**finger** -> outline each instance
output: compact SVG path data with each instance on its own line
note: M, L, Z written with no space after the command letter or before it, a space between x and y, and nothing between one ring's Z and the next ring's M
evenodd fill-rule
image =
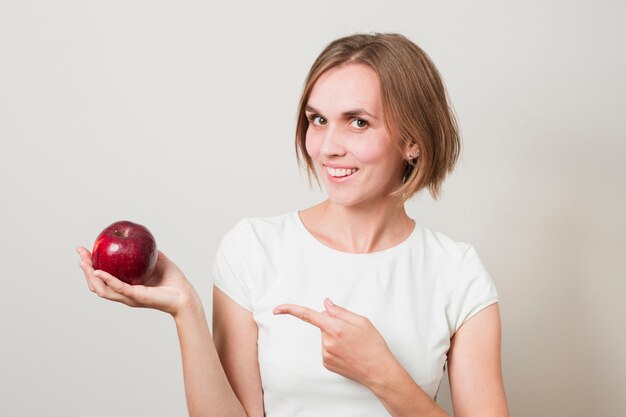
M184 275L178 266L169 259L163 252L159 250L158 253L154 275L160 277L174 275Z
M138 304L135 300L137 297L137 288L121 281L117 278L103 270L96 270L93 275L98 280L102 282L104 286L103 290L102 297L115 301L121 302L131 306L135 306Z
M102 298L112 299L111 298L113 290L107 287L106 283L99 278L95 275L93 269L88 273L88 277L89 281L93 287L93 291Z
M324 301L324 305L327 311L330 316L347 322L359 326L361 326L366 318L340 306L336 305L327 297Z
M166 256L162 251L158 250L157 260L156 262L155 269L155 273L159 275L163 275L165 273L165 269L167 265L169 260Z
M176 268L174 265L164 253L159 250L158 253L154 271L150 278L143 284L148 284L149 286L153 286L158 285L159 281L165 276L171 275L174 271L172 269L173 267Z
M99 277L95 276L94 280L100 283L100 285L95 286L95 290L96 294L100 297L108 300L122 303L132 307L136 307L137 303L133 300L116 292L111 287L107 286L105 282Z
M93 292L97 292L96 289L96 285L94 285L94 279L91 275L93 274L93 270L91 258L91 254L84 246L80 246L75 249L79 255L81 259L79 263L80 268L82 269L89 289Z
M103 280L96 275L96 272L91 265L81 260L80 265L84 272L87 283L91 291L95 293L102 298L105 298L113 301L117 301L126 303L125 298L119 295L113 290L109 287L106 284ZM97 272L103 272L102 270Z
M80 261L78 264L83 271L83 275L85 276L85 280L87 283L87 285L91 291L92 292L96 292L96 289L94 285L93 268L91 265L84 261Z
M91 254L89 250L84 247L81 246L75 249L80 256L82 261L87 263L91 266L92 265Z
M136 295L136 291L135 287L128 284L122 281L110 274L105 271L101 270L94 271L95 276L101 280L110 288L117 293L126 297L132 298Z
M134 305L133 301L118 293L108 286L104 280L98 276L99 273L103 273L105 271L95 271L91 265L81 260L80 266L84 273L90 290L102 298L120 302L130 305Z
M329 330L332 325L330 317L319 312L303 306L292 304L283 304L274 308L273 313L276 314L288 314L300 319L301 320L311 324L325 331Z

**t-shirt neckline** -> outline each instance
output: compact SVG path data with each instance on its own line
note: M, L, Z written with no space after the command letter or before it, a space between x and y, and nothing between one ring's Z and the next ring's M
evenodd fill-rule
M299 214L299 210L295 210L292 214L295 222L300 230L301 230L308 240L318 247L324 250L344 257L363 258L370 258L392 254L400 251L409 245L418 233L418 221L413 219L414 225L412 232L405 240L394 246L383 250L366 253L354 253L342 251L328 246L317 239L305 226Z

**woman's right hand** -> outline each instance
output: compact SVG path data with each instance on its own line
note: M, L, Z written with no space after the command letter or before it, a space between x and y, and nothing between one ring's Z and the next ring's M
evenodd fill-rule
M163 311L175 316L185 308L192 306L199 301L197 294L181 270L159 250L155 271L143 285L130 285L102 270L94 270L92 265L91 254L87 248L81 246L76 249L81 258L80 265L86 279L89 289L100 297L125 304L132 307L138 307L151 308Z

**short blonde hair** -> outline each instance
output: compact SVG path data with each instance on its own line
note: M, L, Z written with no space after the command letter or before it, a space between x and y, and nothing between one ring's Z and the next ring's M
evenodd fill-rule
M435 200L439 198L443 181L448 173L452 172L460 153L460 136L456 119L439 72L427 54L414 43L402 35L394 33L353 34L352 35L335 40L324 49L314 62L306 78L298 108L296 132L296 156L300 168L304 158L310 185L312 173L319 185L320 183L312 160L306 149L306 133L310 122L304 112L314 84L325 71L346 64L354 63L368 65L376 72L380 81L382 104L387 130L405 161L402 185L391 193L392 197L399 198L402 204L426 186ZM403 153L404 146L417 143L419 151L418 159L408 160Z

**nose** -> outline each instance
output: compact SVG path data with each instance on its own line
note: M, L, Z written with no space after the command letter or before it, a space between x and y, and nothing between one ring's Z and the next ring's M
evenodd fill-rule
M320 147L320 153L324 156L328 157L333 156L342 156L346 154L346 149L343 136L341 132L336 127L328 126L324 131L322 139L322 143Z

